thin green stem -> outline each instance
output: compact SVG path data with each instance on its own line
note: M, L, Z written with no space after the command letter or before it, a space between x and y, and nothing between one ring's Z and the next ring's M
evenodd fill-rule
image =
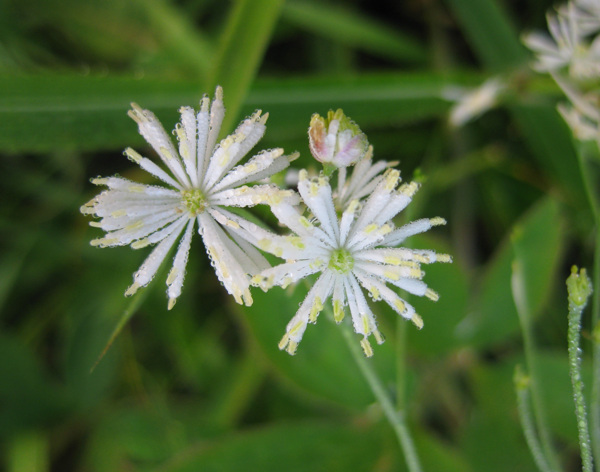
M585 399L583 391L584 387L581 374L581 366L582 362L580 345L581 317L592 289L591 282L583 269L577 274L577 268L573 267L571 275L567 280L567 284L569 299L568 328L568 348L570 373L573 389L581 455L583 472L593 472L593 461Z
M354 359L375 397L381 406L388 420L396 433L400 445L403 451L409 472L420 472L422 470L412 437L405 422L405 416L403 412L396 410L380 379L369 362L365 357L348 323L342 323L342 332Z
M522 270L518 260L515 260L513 264L511 283L513 296L515 304L519 317L523 338L524 350L527 368L530 378L530 383L531 399L536 426L539 436L543 453L549 468L548 470L555 471L561 470L552 443L550 434L547 425L546 412L540 391L540 385L538 375L539 369L537 363L537 355L531 327L531 315L528 307L526 291Z
M520 366L517 366L514 378L517 401L517 406L519 417L526 441L534 460L541 472L551 472L552 470L547 461L538 438L533 418L533 413L530 406L530 378L522 372Z
M598 333L600 329L600 202L597 193L594 189L593 176L593 169L588 167L598 163L598 150L596 142L590 143L580 142L577 148L577 155L579 162L579 168L584 185L584 189L594 220L595 239L594 252L594 259L592 271L593 277L592 316L592 328L594 332L592 351L593 373L591 391L591 401L590 414L592 445L592 449L598 463L600 460L600 337Z

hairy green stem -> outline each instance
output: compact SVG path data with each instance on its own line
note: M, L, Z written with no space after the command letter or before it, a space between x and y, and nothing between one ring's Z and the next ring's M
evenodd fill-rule
M592 328L594 332L592 349L593 371L591 394L590 420L591 426L592 449L597 462L600 462L600 200L594 188L593 178L594 174L592 166L597 166L599 152L595 141L591 143L580 142L577 148L577 155L579 162L579 168L584 185L584 189L594 220L595 240L593 269L592 267L593 281L592 312Z
M583 392L584 387L581 374L581 366L582 362L580 344L581 320L582 313L591 292L591 282L587 276L584 268L578 275L577 268L573 267L571 276L567 280L567 285L569 297L568 330L568 348L570 373L573 389L581 455L583 472L593 472L593 464L591 444L588 426L588 421L585 400Z
M392 401L370 362L366 359L356 339L353 331L348 323L342 323L342 332L354 359L375 397L381 406L385 415L396 433L399 443L403 451L409 472L421 472L422 470L412 437L406 424L404 412L396 410Z

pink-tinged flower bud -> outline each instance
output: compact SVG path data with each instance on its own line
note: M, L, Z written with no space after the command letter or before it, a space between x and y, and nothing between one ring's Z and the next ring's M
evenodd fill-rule
M312 116L308 133L310 150L314 158L321 162L338 168L353 165L365 154L368 148L368 141L366 136L354 122L340 110L334 112L330 109L326 119L317 114Z

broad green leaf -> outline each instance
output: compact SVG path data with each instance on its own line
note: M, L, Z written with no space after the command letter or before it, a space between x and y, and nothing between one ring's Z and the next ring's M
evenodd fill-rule
M160 472L212 472L237 472L242 470L268 472L284 470L288 472L313 471L333 472L338 471L372 471L380 459L381 449L381 439L378 429L367 425L354 426L316 421L273 425L243 432L213 444L204 444L204 447L193 446L160 468Z
M220 41L220 46L215 57L214 67L206 84L206 88L211 91L218 85L222 86L228 98L226 102L229 112L224 118L222 134L231 130L237 121L240 108L244 101L257 72L279 16L284 0L237 0L230 10L228 19Z
M177 110L183 105L197 106L202 93L196 81L166 81L158 79L136 79L131 77L67 75L0 76L0 147L6 152L45 152L71 149L84 151L121 149L128 146L141 146L145 141L138 135L136 125L126 114L131 101L153 111L161 120L167 130L172 129L178 118ZM247 97L243 111L246 115L258 108L271 113L267 136L304 136L311 116L314 112L326 113L328 109L341 107L352 117L360 118L360 127L397 125L444 114L450 105L442 98L444 89L450 84L473 83L474 78L467 76L444 77L431 73L391 73L341 78L316 78L257 81ZM224 84L225 105L229 108L236 100ZM204 90L212 95L213 90Z
M524 275L529 291L530 309L533 317L538 315L549 295L561 255L561 249L564 236L558 203L550 197L546 197L537 204L520 219L515 226ZM511 291L512 263L516 254L509 240L505 240L494 255L489 266L483 276L480 293L475 310L460 324L459 331L466 341L481 346L500 341L519 330L519 322Z
M284 19L315 34L328 38L336 42L384 57L396 60L423 63L427 60L427 50L418 42L408 35L377 21L368 18L358 12L354 13L350 9L338 7L324 2L294 0L286 2L282 14Z
M374 402L374 397L360 373L343 338L340 326L335 325L328 312L324 311L320 314L317 323L308 326L295 356L290 356L287 352L278 350L278 344L284 333L287 323L294 315L307 292L305 286L301 284L295 290L276 287L265 294L255 289L253 293L254 302L252 306L243 310L243 319L248 326L263 352L282 377L290 380L307 391L324 399L352 408L362 408ZM379 373L385 383L391 383L393 379L393 347L390 341L380 346L372 345L375 353L369 361ZM361 335L355 335L356 343L360 343ZM349 314L343 322L350 323ZM391 336L393 333L383 333Z

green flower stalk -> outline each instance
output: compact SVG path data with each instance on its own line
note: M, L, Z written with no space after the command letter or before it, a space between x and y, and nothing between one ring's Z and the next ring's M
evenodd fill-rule
M570 373L573 387L576 414L582 462L584 472L593 472L593 463L590 438L585 400L583 393L584 386L581 376L581 360L580 338L582 313L592 292L592 284L584 268L578 273L577 267L573 266L572 271L566 282L568 293L569 310L568 319L568 346Z

